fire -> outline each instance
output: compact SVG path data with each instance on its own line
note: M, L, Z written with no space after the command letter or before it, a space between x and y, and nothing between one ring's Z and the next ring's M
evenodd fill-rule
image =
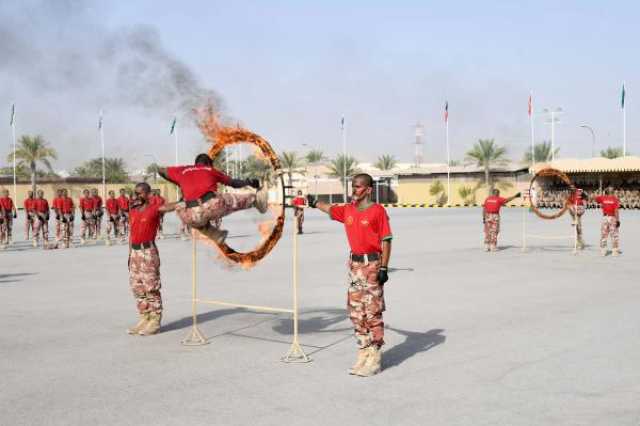
M274 171L274 175L282 175L280 160L268 142L258 135L239 126L233 127L223 126L211 107L196 111L199 118L198 125L204 136L212 145L208 153L211 158L216 158L225 147L233 144L246 143L255 145L258 157L267 160ZM250 269L271 252L281 237L284 226L284 207L271 205L270 210L273 215L270 219L258 223L258 230L262 237L261 241L253 251L244 253L236 251L225 243L217 244L199 233L199 239L216 248L220 258L230 265L238 265L245 269Z

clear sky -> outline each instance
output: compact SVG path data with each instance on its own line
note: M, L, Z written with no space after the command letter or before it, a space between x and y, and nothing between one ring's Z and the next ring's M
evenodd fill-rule
M640 102L634 102L640 87L640 59L636 56L640 7L637 2L595 1L394 1L137 1L99 2L67 0L59 11L52 7L38 8L38 1L32 0L16 5L0 5L0 33L19 33L19 43L51 47L38 50L44 59L22 58L22 66L30 66L45 74L78 60L118 35L141 26L155 31L164 50L191 70L201 86L215 90L223 100L225 113L270 140L276 149L304 151L314 146L333 156L341 150L339 123L342 114L346 118L349 151L361 161L372 161L381 154L392 154L402 161L413 160L413 125L419 120L426 128L425 162L442 162L445 158L443 104L448 99L452 157L459 160L478 138L492 138L507 147L511 157L519 160L529 143L527 100L532 89L536 113L547 107L562 107L565 111L556 127L556 144L562 157L585 157L591 154L591 135L579 126L586 123L595 129L597 150L622 144L621 83L627 81L627 141L630 152L640 154ZM131 166L140 166L154 156L163 162L173 159L172 142L167 134L172 112L126 104L126 97L107 101L109 91L127 90L134 79L105 79L99 75L112 73L109 62L100 62L59 85L54 81L36 84L18 67L0 65L0 77L8 83L0 88L0 102L8 108L14 100L18 106L18 133L42 133L60 151L59 167L71 167L81 160L99 155L96 132L97 111L104 106L107 155L126 156ZM185 159L203 146L196 131L184 119L181 134ZM550 130L542 115L535 116L536 140L549 139ZM20 54L5 45L1 59L12 65ZM8 151L9 127L3 153Z

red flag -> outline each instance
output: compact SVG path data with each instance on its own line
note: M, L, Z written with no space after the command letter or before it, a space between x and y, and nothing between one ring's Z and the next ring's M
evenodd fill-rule
M531 118L532 112L532 95L530 95L528 101L528 114Z
M448 102L447 100L445 104L444 115L444 121L447 122L448 122Z

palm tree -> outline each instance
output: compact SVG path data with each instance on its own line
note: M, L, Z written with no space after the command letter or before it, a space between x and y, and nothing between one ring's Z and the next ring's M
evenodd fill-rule
M397 162L394 156L385 154L386 155L379 156L377 162L373 166L377 168L384 171L393 169L396 166Z
M462 199L464 203L474 204L474 199L470 196L474 195L474 193L473 188L467 186L463 186L459 188L458 189L458 193Z
M306 154L305 159L308 165L316 165L320 163L324 160L326 159L323 152L320 150L311 150Z
M105 179L107 183L123 183L128 181L128 174L126 170L126 164L122 158L105 158ZM102 158L95 158L85 162L73 170L72 175L80 177L101 178L102 176ZM152 168L157 165L153 164L147 167L147 173L151 174L156 172Z
M542 143L536 144L534 146L534 155L536 163L541 162L548 162L552 160L559 152L559 148L556 148L553 152L552 156L551 142L547 141L543 141ZM527 150L524 154L522 161L522 163L526 164L530 164L532 161L532 157L531 150Z
M289 152L285 151L279 156L282 168L286 171L288 177L289 185L290 186L292 185L293 177L293 173L306 174L305 170L303 169L303 165L302 158L294 151Z
M155 184L157 181L159 165L155 162L150 164L145 168L145 174L153 177L153 183Z
M50 147L48 143L40 135L34 136L25 135L20 137L15 152L17 167L24 167L29 169L31 177L32 192L36 190L36 180L38 163L43 164L49 172L54 173L50 161L57 159L57 154L54 148ZM8 157L8 161L13 161L14 152L11 152Z
M601 150L600 155L605 158L612 159L618 158L623 156L623 149L621 148L608 147L606 150Z
M484 169L485 179L485 183L491 190L492 184L490 180L490 170L493 165L505 164L508 160L505 157L507 151L505 147L498 146L493 139L480 139L466 155L467 159L476 163L478 167L482 167Z
M429 187L429 192L431 196L436 196L436 203L440 206L444 205L448 199L444 186L438 179Z
M347 178L359 173L358 165L358 161L353 157L340 154L329 163L329 176L339 178L342 183L344 191L344 200L346 201L347 197L348 185L344 180L343 177Z

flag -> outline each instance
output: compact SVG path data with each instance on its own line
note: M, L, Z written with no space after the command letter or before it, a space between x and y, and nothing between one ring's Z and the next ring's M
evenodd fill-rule
M528 114L530 118L532 114L532 95L530 94L528 101Z
M445 102L444 113L444 119L445 123L448 122L448 101Z
M341 130L344 130L345 120L345 119L343 116L341 119Z
M621 93L621 108L624 109L625 105L625 87L623 82Z
M171 124L170 131L170 135L172 135L174 133L177 121L177 119L175 116Z
M103 116L102 109L100 112L98 124L98 129L102 129L103 123Z
M10 121L10 126L13 126L15 122L15 104L12 104L11 110Z

